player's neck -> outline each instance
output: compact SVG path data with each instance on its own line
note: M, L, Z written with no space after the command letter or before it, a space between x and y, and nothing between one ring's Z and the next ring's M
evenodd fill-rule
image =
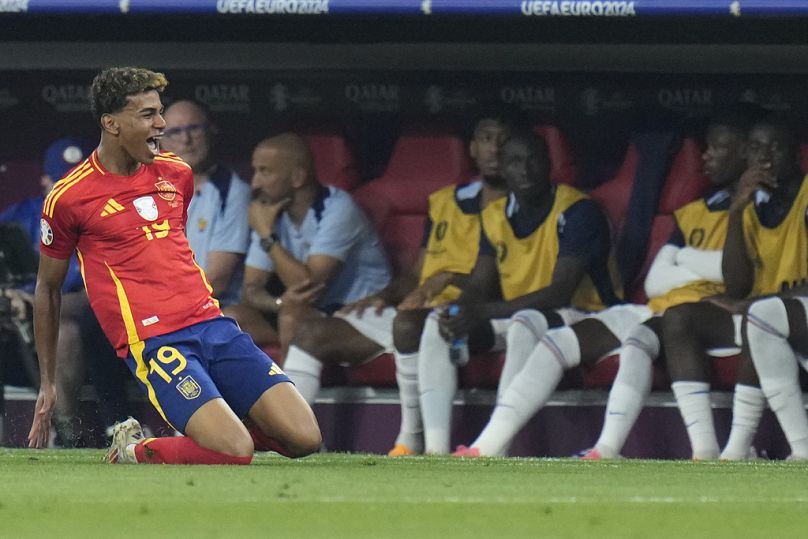
M121 176L131 176L140 168L141 164L139 161L135 160L121 148L113 145L105 144L103 139L97 150L97 158L101 166L107 171L113 174Z
M300 225L304 220L306 215L313 204L318 192L317 185L309 185L295 191L292 201L287 211L288 215L296 225Z
M483 182L481 197L481 204L484 209L490 203L504 196L508 192L504 189L499 189L489 185Z

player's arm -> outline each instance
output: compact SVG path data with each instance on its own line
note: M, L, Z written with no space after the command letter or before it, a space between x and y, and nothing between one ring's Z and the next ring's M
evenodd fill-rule
M650 298L661 296L672 290L686 285L699 279L699 275L687 267L679 264L677 258L686 245L683 233L678 223L666 244L662 246L656 255L649 269L644 285L646 294Z
M516 312L522 309L556 309L569 305L573 295L588 268L588 261L577 257L560 257L556 263L550 284L540 290L506 301L491 302L483 304L480 309L484 319L508 318Z
M723 250L722 271L727 295L736 298L745 298L751 291L753 286L755 274L754 263L747 248L743 220L743 215L746 208L752 200L756 190L771 188L774 181L768 171L758 166L754 166L744 172L739 180L728 211L728 230Z
M212 251L208 253L207 266L205 273L209 282L213 288L213 296L220 297L227 292L234 274L239 265L243 263L244 259L244 255L240 253L227 252L221 251Z
M280 310L281 302L278 298L271 295L265 288L272 273L246 264L245 269L241 295L243 304L254 308L263 313L276 313Z
M28 438L29 447L45 447L48 442L50 423L57 397L55 382L57 365L56 360L57 345L59 330L61 302L61 290L69 265L69 259L57 259L41 253L34 298L34 325L35 341L40 370L40 388L36 404L33 422Z

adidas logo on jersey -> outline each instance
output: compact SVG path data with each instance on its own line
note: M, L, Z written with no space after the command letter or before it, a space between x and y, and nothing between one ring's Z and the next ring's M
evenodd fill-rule
M100 215L104 217L117 213L126 209L116 201L110 197L106 203L103 210Z

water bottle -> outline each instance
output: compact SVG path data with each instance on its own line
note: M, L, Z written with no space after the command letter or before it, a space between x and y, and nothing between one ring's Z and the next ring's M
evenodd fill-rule
M466 336L453 339L449 344L449 358L452 364L458 367L465 366L469 360L469 355ZM460 312L460 306L453 304L448 307L447 312L448 316L457 316Z

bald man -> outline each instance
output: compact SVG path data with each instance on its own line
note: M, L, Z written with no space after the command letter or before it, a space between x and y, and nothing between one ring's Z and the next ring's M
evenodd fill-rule
M390 279L390 269L377 235L362 211L345 191L319 184L315 175L311 152L303 139L294 133L286 133L260 141L253 153L252 201L249 208L249 224L253 231L247 256L241 304L227 309L224 313L233 317L260 347L279 341L284 353L299 324L306 320L331 314L345 304L354 302L384 288ZM286 291L274 296L267 291L267 285L274 273Z
M174 103L166 109L164 116L166 123L162 144L165 149L178 155L191 166L193 171L195 192L189 207L186 225L186 234L197 263L205 270L208 280L213 288L213 294L223 306L238 302L243 276L243 264L249 241L249 228L246 216L250 200L250 187L234 171L215 161L213 152L217 130L210 120L207 112L203 106L191 101L181 100Z

